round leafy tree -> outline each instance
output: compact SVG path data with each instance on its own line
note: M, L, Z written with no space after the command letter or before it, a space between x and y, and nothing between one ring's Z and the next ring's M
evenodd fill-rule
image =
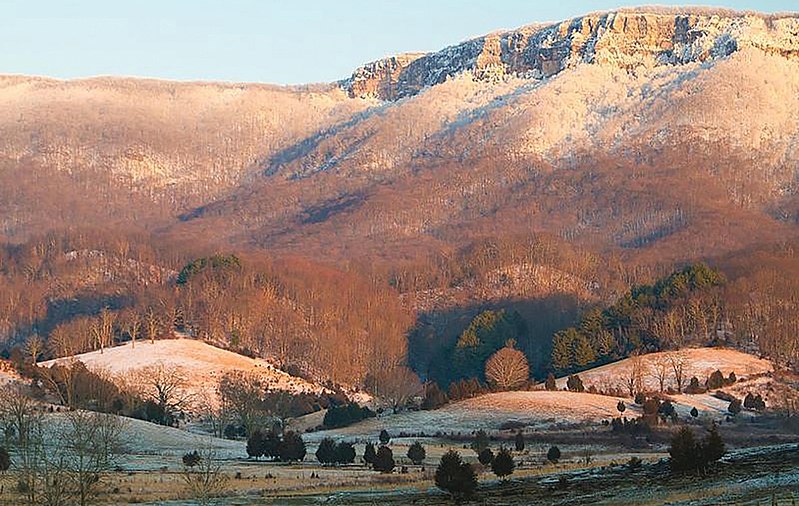
M305 457L306 453L306 447L301 435L291 431L287 431L284 435L278 449L279 459L284 462L302 461Z
M547 460L548 460L553 463L557 463L561 457L561 452L557 446L551 446L547 453Z

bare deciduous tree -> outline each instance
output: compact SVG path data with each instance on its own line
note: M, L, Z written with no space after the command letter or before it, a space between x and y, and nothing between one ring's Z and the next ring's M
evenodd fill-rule
M649 372L651 377L657 381L660 393L665 391L665 386L671 371L671 364L666 354L660 353L653 357L649 364Z
M635 394L643 390L644 364L642 357L636 354L633 354L627 359L628 365L625 372L624 381L624 386L627 390L630 398L635 397Z
M194 397L188 386L188 380L182 369L174 366L168 366L161 363L140 369L135 374L137 382L133 383L138 386L141 397L156 404L163 414L163 423L169 425L174 424L182 413L190 408Z
M193 466L184 465L182 476L184 482L191 497L196 500L199 504L204 506L209 504L226 489L228 480L227 476L222 473L218 457L210 443L205 445L198 451L199 457L199 462Z
M522 352L513 348L514 343L510 342L505 347L499 350L486 361L485 372L486 378L491 385L502 390L509 390L523 385L529 379L529 367L526 358Z
M678 393L682 392L686 374L686 369L688 361L686 354L680 350L667 353L667 357L673 373Z

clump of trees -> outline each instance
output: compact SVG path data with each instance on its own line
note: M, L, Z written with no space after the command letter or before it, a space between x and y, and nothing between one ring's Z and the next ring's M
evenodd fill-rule
M356 454L354 446L350 443L344 441L337 443L331 438L324 438L320 443L315 454L316 457L319 462L326 465L335 464L349 464L354 462Z
M623 358L637 350L654 351L684 345L686 337L693 336L695 342L707 344L715 340L715 332L721 317L719 290L726 280L720 271L710 268L703 264L692 264L652 284L636 286L607 309L589 311L581 319L579 324L556 333L553 337L551 359L552 368L560 372L573 372Z
M460 455L452 449L443 455L435 473L435 483L437 487L451 494L455 500L469 499L477 489L477 476L471 464L463 462Z
M672 438L669 450L670 460L669 460L672 471L679 473L697 472L703 473L723 456L726 451L725 445L716 424L713 424L703 440L697 440L695 433L690 427L684 426L677 431Z
M246 448L248 456L257 458L264 457L271 459L276 459L282 462L289 462L302 461L305 457L307 452L306 445L300 434L292 431L287 431L281 435L274 430L264 433L259 428L251 432L248 438Z
M353 401L340 406L331 406L325 414L323 421L323 427L328 428L338 428L347 426L368 418L377 416L376 414L366 406L361 406Z

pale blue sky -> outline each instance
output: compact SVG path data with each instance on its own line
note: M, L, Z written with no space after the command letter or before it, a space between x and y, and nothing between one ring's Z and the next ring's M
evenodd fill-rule
M624 5L638 5L643 2L562 0L541 1L537 0L225 0L0 0L0 73L32 74L66 78L99 75L129 75L165 78L288 83L325 82L345 77L359 64L399 52L433 50L501 28L511 28L538 21L560 20L591 11L610 9ZM732 8L773 12L799 9L797 0L658 1L662 5L719 5Z

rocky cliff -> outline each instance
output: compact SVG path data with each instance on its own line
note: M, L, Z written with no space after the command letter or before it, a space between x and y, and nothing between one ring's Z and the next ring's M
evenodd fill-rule
M799 56L799 18L796 14L770 15L711 10L673 11L654 8L591 14L554 24L529 26L476 38L432 53L397 56L370 63L359 68L342 85L352 97L370 97L392 100L414 95L424 88L438 84L457 74L471 72L479 79L496 79L508 74L535 79L545 78L582 63L611 65L632 71L638 68L701 62L725 57L743 48L753 47L767 52L795 58Z

